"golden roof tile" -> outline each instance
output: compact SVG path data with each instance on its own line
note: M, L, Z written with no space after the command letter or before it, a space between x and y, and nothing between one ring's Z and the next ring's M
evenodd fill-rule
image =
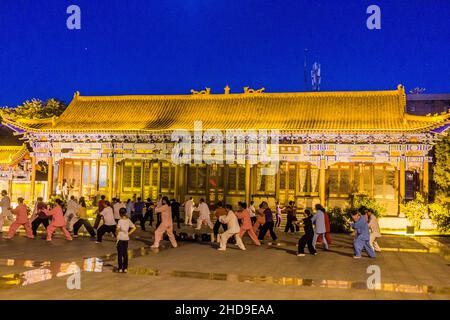
M26 131L43 132L150 132L168 132L178 129L193 129L194 121L202 121L202 129L258 129L276 129L286 132L360 133L395 132L425 132L450 122L450 114L431 116L414 116L406 114L406 98L403 87L399 86L397 90L382 91L280 93L242 94L176 95L136 95L114 96L83 96L76 94L67 109L60 117L38 122L19 121L3 117L4 121Z

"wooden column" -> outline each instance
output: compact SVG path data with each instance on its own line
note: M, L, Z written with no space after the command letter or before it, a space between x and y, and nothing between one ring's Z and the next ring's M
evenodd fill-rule
M403 157L400 159L399 166L399 203L403 204L405 197L405 161Z
M11 174L11 176L8 181L8 193L11 199L12 199L12 194L13 178L13 174Z
M180 202L181 201L183 200L179 199L180 191L180 184L179 186L180 179L179 174L180 176L180 165L175 165L174 182L174 199L175 199Z
M251 169L250 162L247 158L245 161L245 201L247 204L248 207L250 205L251 195Z
M47 189L47 201L52 196L53 192L53 158L51 155L48 159L48 170Z
M113 196L113 182L114 164L114 159L111 155L108 159L107 170L107 176L108 194L108 199L110 202Z
M426 158L423 165L423 192L425 196L426 199L428 199L429 187L429 165L427 157L424 158Z
M322 206L325 206L326 196L326 171L325 173L326 167L326 163L324 158L322 158L321 160L320 158L319 177L319 196L320 202Z
M35 192L36 174L36 160L35 156L31 156L31 178L30 193L31 201L35 201Z
M185 199L186 192L187 188L186 177L186 166L185 164L181 164L179 168L179 199L180 203L184 203Z

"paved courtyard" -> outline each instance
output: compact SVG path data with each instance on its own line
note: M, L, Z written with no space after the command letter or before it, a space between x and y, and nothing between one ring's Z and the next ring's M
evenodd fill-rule
M258 248L251 244L249 238L244 238L248 251L238 250L233 244L224 252L216 251L217 245L206 242L190 241L180 242L178 249L171 248L168 241L163 242L164 247L157 251L149 249L153 236L153 229L148 232L137 231L130 242L130 265L128 274L113 273L113 268L116 264L115 240L106 234L104 243L97 244L85 236L68 243L59 234L52 243L47 243L39 237L33 240L26 239L23 235L17 236L12 240L0 240L0 299L250 299L450 299L450 248L448 238L426 237L383 236L379 242L384 251L374 259L364 258L357 260L352 258L352 240L350 235L332 234L333 244L326 253L320 249L317 256L296 257L297 235L286 235L280 232L280 246L266 244ZM377 265L381 271L381 285L375 290L367 289L367 268L371 265ZM81 268L80 279L81 289L67 289L67 280L76 269ZM192 233L192 229L183 228L187 232Z

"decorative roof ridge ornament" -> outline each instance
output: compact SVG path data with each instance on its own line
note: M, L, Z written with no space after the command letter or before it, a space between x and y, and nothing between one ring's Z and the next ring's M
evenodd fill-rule
M211 90L211 89L206 87L205 90L197 91L192 89L190 90L193 95L209 95Z
M225 88L224 89L224 94L230 94L230 88L228 84L227 84Z
M80 92L79 91L75 91L74 94L73 98L75 99L80 96Z
M244 94L262 93L263 93L265 89L264 87L263 87L257 90L253 89L251 89L251 88L247 86L248 87L244 87Z

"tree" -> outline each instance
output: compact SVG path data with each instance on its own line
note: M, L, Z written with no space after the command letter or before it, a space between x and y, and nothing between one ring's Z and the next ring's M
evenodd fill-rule
M26 101L21 105L14 108L12 107L5 107L1 110L6 114L14 118L37 119L45 119L60 115L63 113L67 106L62 102L53 98L51 98L45 102L38 99L33 99L30 101Z
M436 189L435 202L429 206L431 213L430 217L437 226L438 230L445 232L450 230L450 135L448 135L435 145L435 161L433 179L436 185Z
M437 188L437 193L448 198L450 195L450 134L445 137L435 145L435 156L436 162L434 168L434 172L433 179L436 184Z

